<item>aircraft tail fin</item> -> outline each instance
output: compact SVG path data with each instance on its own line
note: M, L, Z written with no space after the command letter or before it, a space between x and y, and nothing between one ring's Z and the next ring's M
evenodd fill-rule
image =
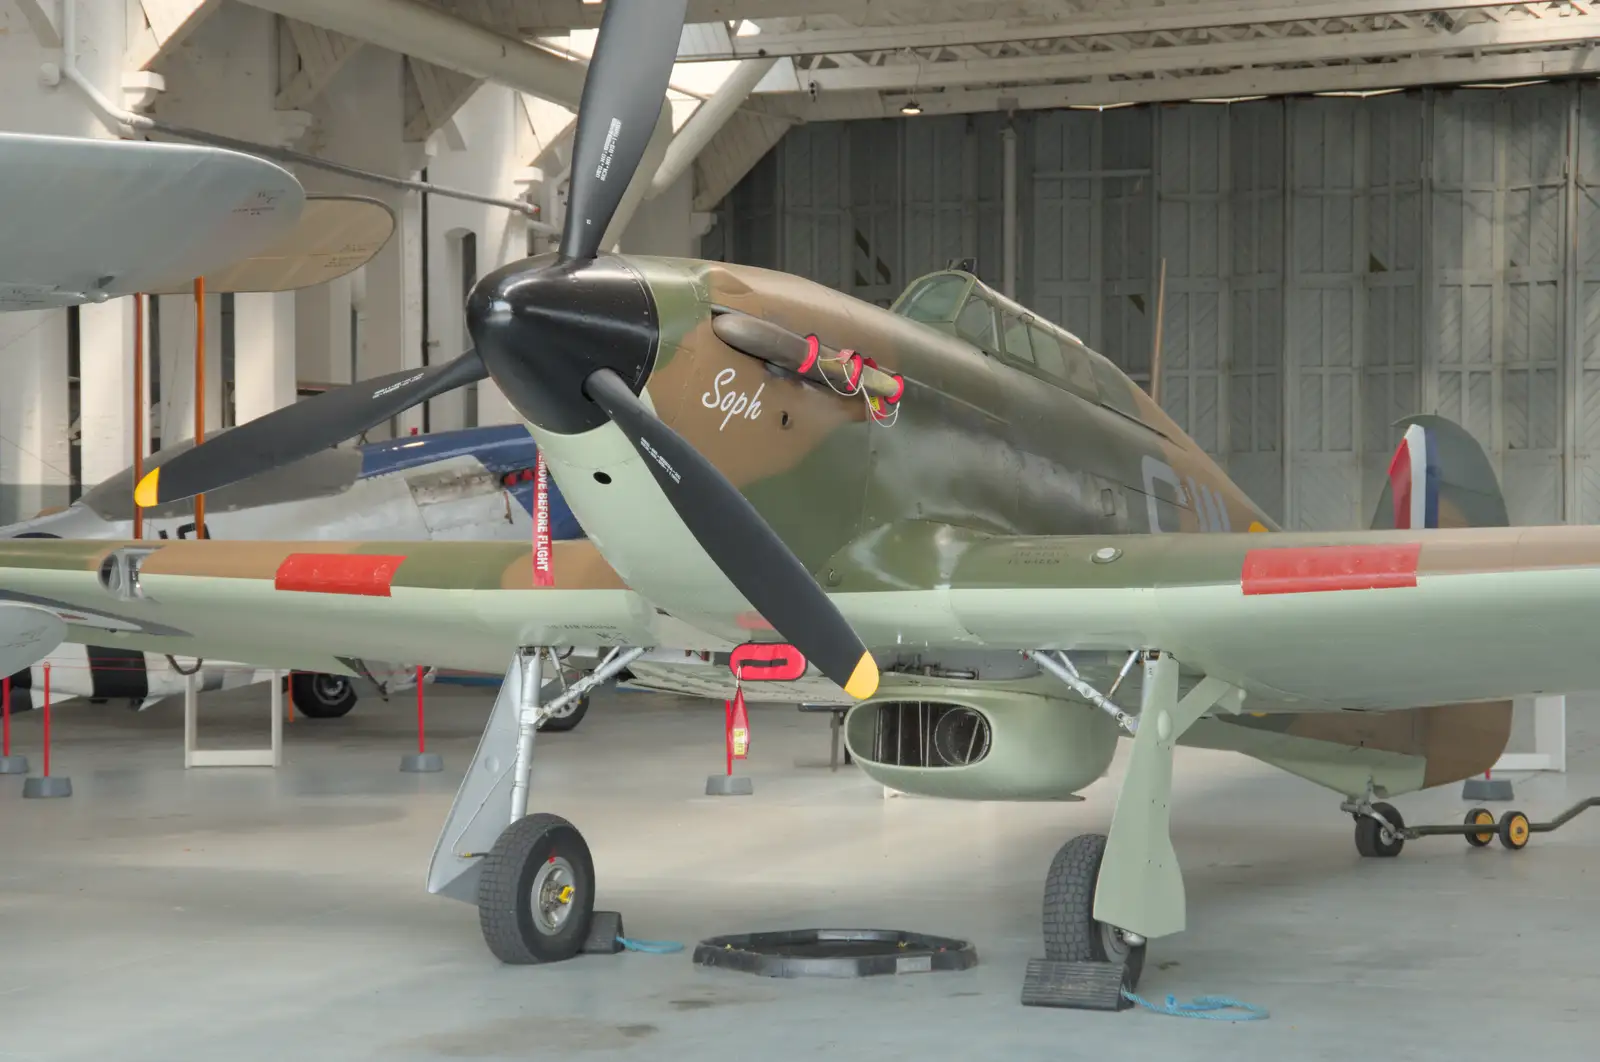
M1406 431L1390 463L1387 481L1370 525L1372 530L1509 526L1509 514L1493 468L1481 446L1464 428L1447 419L1432 415L1413 415L1398 422Z

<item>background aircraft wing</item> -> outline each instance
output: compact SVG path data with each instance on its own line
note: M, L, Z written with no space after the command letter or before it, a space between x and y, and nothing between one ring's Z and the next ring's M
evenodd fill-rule
M384 246L395 231L396 219L390 206L369 197L309 195L297 223L263 251L204 275L207 293L276 292L295 290L337 279L368 263ZM148 289L148 294L183 294L192 290L192 278L171 285Z
M92 300L98 292L111 296L170 289L267 250L296 225L306 194L294 176L276 164L241 153L202 146L0 133L0 187L5 193L5 210L0 213L0 311L68 306Z
M996 539L968 548L951 572L949 589L936 594L909 593L902 609L922 608L921 625L937 622L927 610L937 608L974 643L1015 648L1159 648L1172 652L1188 668L1216 676L1257 695L1256 710L1390 709L1592 689L1600 684L1600 527L1555 526L1374 532L1174 535Z
M530 544L511 542L128 542L30 539L0 541L0 612L21 607L41 608L65 621L67 641L251 663L262 667L349 672L326 664L341 659L404 660L499 673L519 645L595 647L654 644L656 611L625 586L587 540L553 543L553 586L534 588ZM145 550L134 593L115 563L123 546Z

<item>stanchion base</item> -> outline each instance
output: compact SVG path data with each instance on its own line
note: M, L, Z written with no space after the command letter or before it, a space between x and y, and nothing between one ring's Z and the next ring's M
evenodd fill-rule
M71 778L59 776L25 778L23 793L24 798L32 799L39 798L57 798L70 797L72 793Z
M1512 783L1506 779L1485 779L1480 777L1466 780L1463 786L1462 799L1473 801L1509 801L1514 799Z
M0 756L0 775L27 774L30 769L29 760L24 756Z
M436 753L417 753L401 756L400 771L410 773L431 773L443 771L443 760L441 755Z
M707 778L705 793L709 796L720 796L753 795L753 781L747 777L720 775L712 775Z

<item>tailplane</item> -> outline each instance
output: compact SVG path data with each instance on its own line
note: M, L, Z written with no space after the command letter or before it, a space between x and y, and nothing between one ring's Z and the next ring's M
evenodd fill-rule
M1388 469L1388 478L1371 523L1372 530L1509 526L1509 514L1493 468L1481 446L1465 429L1451 421L1435 415L1413 415L1398 422L1406 430Z

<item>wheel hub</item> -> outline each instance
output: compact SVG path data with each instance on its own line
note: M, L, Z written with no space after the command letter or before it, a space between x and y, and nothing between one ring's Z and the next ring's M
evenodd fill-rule
M535 923L541 932L548 934L558 933L571 915L575 893L575 876L572 865L563 857L553 856L541 867L532 883L530 900Z

